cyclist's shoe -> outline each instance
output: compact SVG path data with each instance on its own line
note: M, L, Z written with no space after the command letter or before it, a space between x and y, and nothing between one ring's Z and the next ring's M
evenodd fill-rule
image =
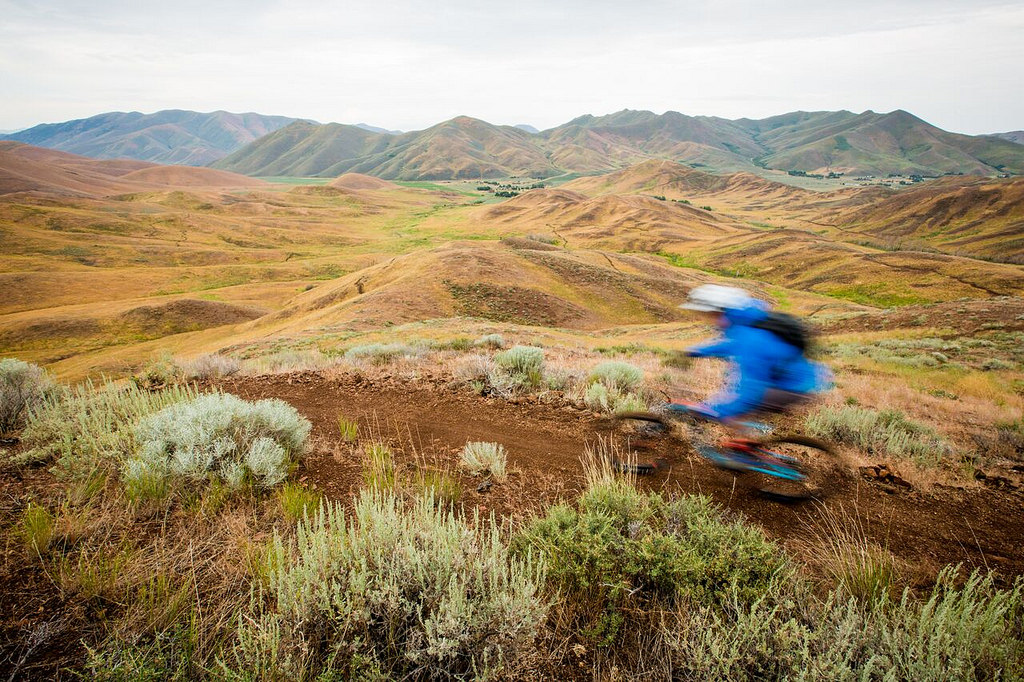
M727 470L740 472L749 470L758 461L756 457L752 452L749 454L740 450L730 448L728 449L722 449L710 446L699 446L698 452L715 466Z
M749 453L753 455L759 445L757 441L745 438L733 438L722 442L719 446L722 450L733 451L746 454Z

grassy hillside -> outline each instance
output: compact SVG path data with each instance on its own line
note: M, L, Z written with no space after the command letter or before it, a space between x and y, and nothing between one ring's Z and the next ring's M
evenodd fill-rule
M95 161L22 146L7 157L50 173L33 191L7 194L0 202L6 251L0 281L8 293L0 306L0 351L48 364L71 374L126 371L164 345L189 353L255 343L259 339L329 330L342 335L437 319L477 318L502 323L593 333L606 328L674 323L679 317L674 305L694 282L731 281L787 301L816 301L806 307L836 311L1020 295L1024 290L1021 268L940 254L895 251L864 245L884 235L827 222L848 215L869 226L874 216L898 216L889 192L867 187L822 194L773 183L747 173L717 176L665 161L649 161L605 176L580 178L557 189L537 189L498 204L489 193L441 183L407 187L358 173L347 173L328 183L239 186L252 180L220 171ZM996 230L988 243L1013 242L993 214L1002 206L1018 206L1017 193L1003 193L979 207L992 188L982 182L960 199L975 208L963 218ZM474 124L463 122L437 134L445 139ZM930 191L938 204L947 181ZM98 180L82 185L90 168Z
M215 165L220 168L261 176L335 176L350 170L387 179L424 180L520 176L542 178L569 173L589 173L616 170L650 159L664 159L719 173L744 171L770 175L773 169L800 171L818 173L830 170L850 174L915 173L934 176L949 173L987 174L1024 172L1024 150L1011 142L990 136L972 137L947 133L905 112L854 114L850 112L797 112L761 120L694 117L671 111L660 115L647 111L626 110L605 116L581 116L565 124L536 134L515 127L499 126L462 116L424 130L397 135L376 134L355 126L298 124L264 138Z
M1019 179L993 180L963 179L957 178L926 184L896 193L866 205L841 207L824 213L820 222L832 224L842 231L841 238L850 240L859 238L884 248L895 249L926 248L1000 261L1021 263L1024 259L1024 181Z
M855 116L821 116L796 125L783 125L760 133L757 140L770 150L759 160L769 167L821 173L829 171L850 174L885 174L890 173L936 175L947 173L990 174L1000 171L1019 173L1024 171L1020 150L1013 147L1012 143L987 137L972 137L945 132L902 110L881 114L868 112Z

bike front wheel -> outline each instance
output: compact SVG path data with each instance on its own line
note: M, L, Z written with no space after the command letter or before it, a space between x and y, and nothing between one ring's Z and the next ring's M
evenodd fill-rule
M749 469L750 485L766 496L781 501L797 501L809 499L821 499L827 495L842 472L833 445L819 439L798 435L784 435L759 440L754 449L759 461Z

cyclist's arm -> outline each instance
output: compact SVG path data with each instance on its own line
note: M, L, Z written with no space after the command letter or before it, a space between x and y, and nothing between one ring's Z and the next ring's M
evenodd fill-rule
M696 358L707 357L728 357L732 355L733 351L733 343L731 339L727 338L723 338L718 340L703 344L691 347L685 351L687 356Z

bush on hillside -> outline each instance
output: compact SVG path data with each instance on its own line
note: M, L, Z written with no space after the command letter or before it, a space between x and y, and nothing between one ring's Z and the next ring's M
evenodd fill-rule
M241 363L234 358L217 354L205 354L181 363L182 371L186 379L209 379L226 377L238 373L241 369Z
M635 392L641 388L644 376L643 370L631 364L619 361L608 361L599 364L591 372L588 378L588 386L584 394L584 401L591 409L611 413L618 413L632 411L644 411L647 407L646 400Z
M686 598L700 604L719 605L733 600L747 605L761 597L779 576L790 570L781 550L759 530L725 518L724 514L705 497L684 497L668 501L659 494L639 492L630 482L610 474L594 478L581 496L577 508L562 505L551 507L545 516L532 521L514 541L517 548L543 558L547 562L549 583L563 592L572 618L598 643L611 644L618 639L631 613L672 608Z
M420 351L409 345L398 343L373 343L351 347L345 354L345 358L351 360L367 360L376 365L385 365L403 357L415 357L419 355Z
M588 380L591 384L599 382L609 389L624 392L634 391L641 386L644 378L643 370L629 363L618 361L606 361L595 366L591 372Z
M938 466L944 457L952 451L951 445L930 427L908 419L899 411L891 409L879 410L854 406L824 407L809 414L806 419L807 430L813 435L852 445L868 452L910 459L921 466L928 467Z
M460 460L463 467L473 475L487 474L500 481L505 479L506 475L507 457L504 447L500 444L491 442L467 442L461 453Z
M1024 672L1024 640L1020 622L1024 612L1024 581L1018 579L1010 590L997 590L992 576L975 572L959 587L955 568L947 568L940 574L936 585L923 603L905 592L900 600L883 599L869 606L832 595L823 603L815 602L809 595L793 593L790 587L780 586L749 606L729 602L723 610L689 603L661 623L660 631L669 650L674 678L723 681L763 679L850 680L978 680L1019 679Z
M20 463L54 463L53 471L58 477L66 479L87 479L98 470L110 471L117 468L125 458L133 456L138 446L135 436L135 427L146 417L171 405L196 398L196 390L188 386L177 385L153 392L133 384L123 385L109 383L97 388L89 381L72 389L54 392L44 398L31 413L22 437L28 448L19 458Z
M543 582L543 568L523 559L511 558L494 522L467 521L437 505L429 494L408 503L389 493L364 493L356 502L351 518L346 520L342 505L327 504L311 519L299 522L295 541L287 543L276 534L269 573L269 593L273 606L241 630L237 664L244 671L260 671L269 679L480 679L514 663L532 645L546 614L546 606L537 594Z
M482 336L474 341L472 345L479 347L485 347L495 349L501 349L505 347L506 343L504 337L500 334L495 333Z
M45 397L53 392L55 385L48 373L40 367L20 360L7 358L0 361L0 435L20 430L25 426L29 412L35 406L41 404Z
M493 388L501 392L511 393L524 390L534 389L540 386L543 380L544 352L541 348L520 345L498 353L492 358L496 369L490 373L489 380Z
M148 486L157 481L177 478L204 481L213 476L236 488L247 480L263 487L270 487L284 480L295 457L302 453L312 425L292 407L281 400L263 400L251 403L229 394L207 394L188 402L172 405L144 419L135 430L135 436L141 446L137 456L127 461L123 470L123 478L130 490Z

